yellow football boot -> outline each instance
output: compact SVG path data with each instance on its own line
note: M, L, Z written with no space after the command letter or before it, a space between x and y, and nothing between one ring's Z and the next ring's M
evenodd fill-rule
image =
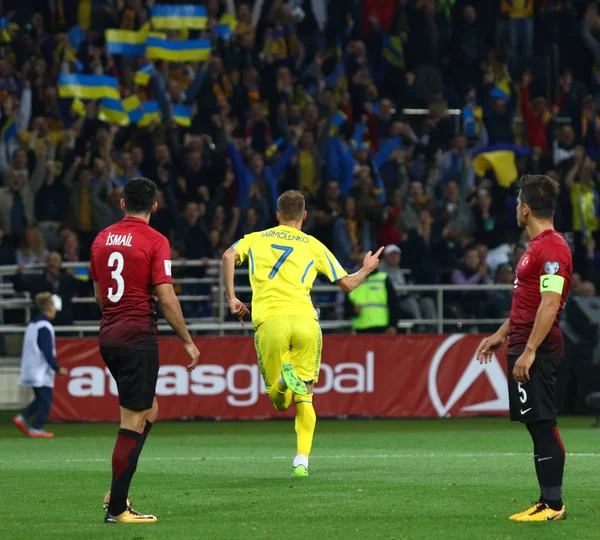
M512 520L516 520L520 517L531 514L536 511L540 507L544 505L543 503L538 501L533 504L533 506L526 510L513 515L508 519Z
M142 514L136 511L130 506L122 514L115 516L107 512L105 516L105 523L122 523L126 524L137 523L154 523L159 519L153 515L148 515Z
M560 510L554 510L548 507L547 504L543 504L531 513L519 516L514 520L521 522L533 522L554 521L563 520L567 518L566 508L565 508L564 504Z

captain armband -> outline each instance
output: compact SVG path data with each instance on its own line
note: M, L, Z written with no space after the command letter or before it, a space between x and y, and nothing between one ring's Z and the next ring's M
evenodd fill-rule
M540 293L547 292L554 292L562 295L565 280L564 277L554 274L548 274L540 276Z

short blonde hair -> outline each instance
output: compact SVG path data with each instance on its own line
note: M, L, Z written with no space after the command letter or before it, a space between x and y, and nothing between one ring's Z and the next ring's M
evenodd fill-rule
M279 197L277 203L277 209L280 215L281 220L286 221L300 220L303 218L305 210L305 200L304 196L300 191L292 190L288 190Z
M47 311L53 304L53 297L52 293L48 292L38 293L35 297L35 304L38 310L43 313Z

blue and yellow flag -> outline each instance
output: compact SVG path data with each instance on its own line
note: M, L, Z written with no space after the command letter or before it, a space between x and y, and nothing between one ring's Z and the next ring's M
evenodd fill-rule
M153 27L157 29L179 30L183 27L196 30L204 30L207 26L207 12L205 6L189 5L157 5L152 7L151 12L151 19Z
M103 99L101 103L101 109L98 115L99 119L104 122L116 124L124 126L129 125L130 121L127 112L126 112L120 99Z
M108 54L118 55L141 56L145 54L147 34L145 31L135 31L110 29L105 31L105 36Z
M233 30L231 28L228 24L218 24L213 29L213 35L218 38L226 41L230 40L233 34Z
M476 153L473 159L473 167L477 175L481 177L485 175L488 170L493 170L497 181L500 186L504 188L509 188L518 177L518 173L515 158L529 155L533 151L529 148L523 147L511 144L495 144L487 147Z
M232 36L238 26L238 21L230 14L226 12L219 20L219 24L213 28L213 35L218 38L225 40L229 40Z
M134 79L135 83L141 86L146 86L150 81L152 75L155 71L155 67L153 63L149 63L141 67L135 74Z
M6 17L2 17L1 19L0 17L0 40L1 42L10 43L12 40L10 34L7 29L8 25L8 21Z
M345 123L347 119L347 115L341 111L337 111L334 116L332 120L329 135L330 137L335 135L340 126L341 126Z
M146 127L155 120L160 121L161 115L159 105L157 101L146 101L141 103L142 107L142 114L141 118L137 122L138 126L142 127Z
M70 108L71 112L77 116L81 117L85 117L87 112L84 104L81 99L77 98L75 98L72 103Z
M402 39L398 36L383 35L383 58L388 62L398 68L404 69L405 65L404 53Z
M267 158L269 158L273 156L284 143L285 141L284 137L280 137L276 140L266 149L265 154Z
M17 127L13 120L8 119L2 128L1 133L2 137L5 142L9 141L12 138L17 135Z
M65 74L59 74L59 96L62 98L74 98L98 100L103 98L120 99L120 95L119 91L117 78L108 76Z
M186 127L191 127L191 106L185 105L173 105L172 110L172 114L173 118L177 124Z
M182 41L169 41L160 39L153 37L148 37L147 42L147 54L149 58L163 60L171 62L189 62L204 61L208 59L211 51L211 42L207 39L201 39Z
M142 106L138 97L134 95L123 100L107 99L102 100L101 105L101 109L99 113L99 119L105 122L118 124L124 126L137 122L142 115Z

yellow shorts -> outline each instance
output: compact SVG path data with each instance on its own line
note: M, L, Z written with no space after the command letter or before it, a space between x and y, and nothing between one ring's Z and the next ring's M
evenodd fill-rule
M281 374L281 366L285 363L292 363L298 377L303 380L317 382L320 369L322 346L322 334L318 322L312 317L301 315L270 316L255 331L255 345L260 369L267 388L276 382Z

